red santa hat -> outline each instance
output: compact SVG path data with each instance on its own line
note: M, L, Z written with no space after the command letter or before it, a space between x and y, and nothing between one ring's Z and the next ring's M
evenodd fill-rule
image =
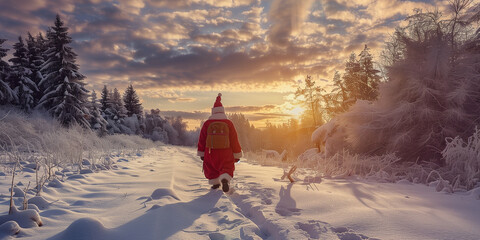
M212 109L212 114L221 113L225 113L224 107L223 106L221 102L221 98L222 94L220 92L216 98L216 100Z

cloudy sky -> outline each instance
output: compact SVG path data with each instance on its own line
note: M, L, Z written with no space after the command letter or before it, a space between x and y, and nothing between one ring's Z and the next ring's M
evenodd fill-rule
M0 0L0 38L9 39L5 46L10 48L19 35L25 36L28 31L35 35L51 26L57 13L61 16L74 40L73 47L78 56L79 71L87 76L88 88L99 92L104 84L123 92L126 86L132 82L146 109L158 108L166 115L181 115L189 122L191 129L207 116L218 92L223 92L223 103L228 112L244 113L257 127L262 127L266 121L278 123L295 116L301 110L292 103L292 94L301 80L308 74L324 84L325 79L332 79L335 70L342 70L350 52L360 53L366 43L374 54L380 51L386 38L401 21L416 8L427 9L442 8L446 1L433 0L202 0Z

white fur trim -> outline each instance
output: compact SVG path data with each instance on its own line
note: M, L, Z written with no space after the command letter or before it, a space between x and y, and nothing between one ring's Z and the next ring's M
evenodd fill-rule
M197 151L197 156L202 157L204 157L205 152L199 151Z
M232 178L228 173L224 173L220 175L218 179L223 180L221 179L226 179L229 183L232 179Z
M234 159L239 159L243 156L243 152L238 152L240 153L236 153L232 154L234 155Z
M220 179L218 178L214 178L216 179L209 179L209 184L211 185L220 184Z
M209 184L213 185L216 184L220 184L222 179L226 179L229 183L232 179L232 178L228 173L224 173L222 174L217 178L213 179L209 179Z
M214 114L213 114L207 119L211 120L215 120L228 119L225 113L216 113Z
M223 106L218 106L220 107L213 107L211 111L213 113L211 114L221 113L225 113L225 110Z

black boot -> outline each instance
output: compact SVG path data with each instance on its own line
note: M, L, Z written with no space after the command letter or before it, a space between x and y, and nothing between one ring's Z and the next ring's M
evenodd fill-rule
M220 184L215 184L210 188L213 189L218 189L220 186Z
M229 187L228 180L224 179L221 180L222 184L222 188L223 192L227 192L229 191Z

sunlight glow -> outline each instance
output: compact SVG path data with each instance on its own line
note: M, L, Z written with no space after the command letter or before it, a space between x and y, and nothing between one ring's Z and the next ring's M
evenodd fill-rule
M303 113L306 110L303 107L297 106L288 112L290 113L288 114L291 114L296 118L298 119Z

